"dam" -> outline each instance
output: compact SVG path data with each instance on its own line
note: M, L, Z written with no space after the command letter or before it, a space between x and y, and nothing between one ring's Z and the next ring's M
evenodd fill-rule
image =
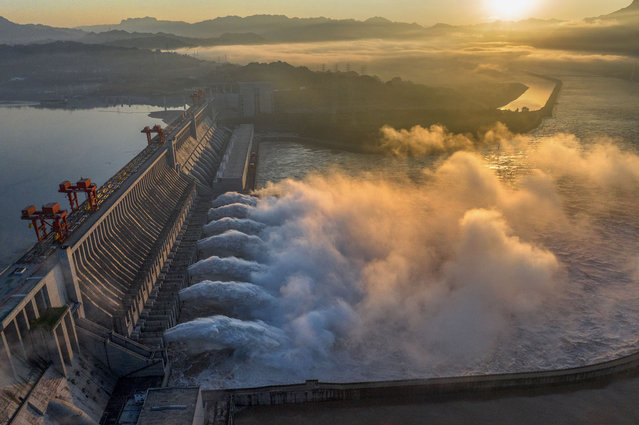
M420 406L429 411L445 410L442 406L478 403L468 414L482 410L483 402L501 410L500 399L545 397L585 389L600 395L611 384L616 392L635 389L639 360L636 354L612 361L579 368L555 371L418 380L334 383L311 380L298 384L222 390L202 390L192 387L171 388L168 384L172 366L164 332L178 323L182 307L177 293L194 283L187 269L198 260L198 251L223 256L217 244L201 242L205 236L215 236L218 230L208 223L211 206L225 207L228 203L215 197L226 191L247 192L254 179L257 136L249 123L230 128L219 125L211 96L199 100L158 135L150 140L148 146L96 191L96 210L86 202L68 215L68 236L61 238L51 233L0 276L1 363L12 382L2 382L0 398L0 423L31 424L56 419L59 424L74 415L89 423L218 423L299 423L300 414L311 423L322 423L324 413L338 412L336 423L356 423L357 416L376 407L389 409L378 417L401 417L398 406ZM589 397L593 404L602 398Z
M203 92L198 92L193 105L156 136L149 138L149 145L96 191L91 206L88 200L68 214L63 210L65 228L57 224L28 252L0 276L1 363L4 367L3 394L0 398L0 423L41 423L50 401L55 400L84 408L94 422L99 421L119 378L149 378L159 387L170 368L162 337L163 331L176 324L179 313L178 291L188 285L186 267L192 263L210 202L215 194L214 179L227 190L246 190L253 135L252 125L243 125L235 129L219 127L216 121L217 112ZM24 210L22 215L34 213L35 206Z

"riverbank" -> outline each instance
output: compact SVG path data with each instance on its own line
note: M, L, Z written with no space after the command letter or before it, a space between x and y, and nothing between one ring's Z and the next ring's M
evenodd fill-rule
M374 140L376 142L365 143L318 137L311 137L304 134L289 132L265 131L257 137L257 142L288 142L349 152L371 154L380 154L385 152L379 142L379 134L370 133L368 141ZM497 113L502 113L504 117L522 117L525 124L512 127L513 119L507 120L496 120L491 124L485 124L483 128L488 129L498 122L506 124L510 130L516 133L528 133L539 127L545 118L552 117L554 108L557 103L563 84L561 79L533 74L539 78L543 78L553 83L554 87L542 108L535 111L512 111L498 110ZM474 132L477 137L481 136L481 128ZM463 132L448 128L455 132L461 133ZM524 131L516 131L519 129Z
M500 110L517 112L526 111L539 111L548 105L548 101L551 97L557 85L557 79L543 75L536 74L531 72L528 72L523 75L517 77L520 82L526 85L527 89L517 98L499 108Z

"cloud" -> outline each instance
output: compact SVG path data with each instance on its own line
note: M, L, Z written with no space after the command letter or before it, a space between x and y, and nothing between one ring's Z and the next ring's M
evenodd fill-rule
M382 148L386 149L397 155L403 156L408 155L417 156L456 151L473 149L475 144L470 138L464 135L454 134L450 133L442 125L433 125L427 129L420 126L415 126L408 130L403 129L397 130L391 127L387 126L382 127L380 131L382 139Z
M474 136L470 134L458 134L450 132L443 125L433 125L427 128L417 125L408 130L404 129L395 129L389 126L383 126L380 130L380 144L383 150L397 156L419 156L452 153L458 151L476 151L481 148L507 146L512 147L530 142L528 137L511 133L505 125L499 122L479 136Z

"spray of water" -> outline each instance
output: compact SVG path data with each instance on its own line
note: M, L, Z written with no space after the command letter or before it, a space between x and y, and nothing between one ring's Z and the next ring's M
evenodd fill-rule
M246 259L255 259L261 256L263 249L263 242L258 236L250 235L234 230L229 230L221 234L209 237L199 241L197 245L200 258L207 258L214 255L229 257L234 256Z
M231 203L233 204L224 205L217 207L211 208L208 213L208 220L215 220L226 217L243 218L247 218L252 207L243 203Z
M176 364L192 365L197 358L202 368L184 367L181 383L198 381L210 386L249 386L315 379L338 381L392 379L567 367L610 358L635 350L639 343L635 330L639 324L638 276L639 224L636 214L639 202L634 194L639 190L639 157L608 142L584 146L569 134L539 141L499 136L502 157L518 153L516 180L501 181L493 163L475 152L455 152L425 171L426 182L417 186L412 181L386 180L370 174L358 177L335 173L273 183L256 194L259 198L254 207L236 203L237 197L229 197L229 205L217 207L211 217L229 223L221 216L247 217L264 225L259 234L267 254L260 264L231 257L210 256L189 268L196 280L240 280L251 284L202 282L181 294L187 305L203 305L198 313L208 317L184 323L166 333L169 341L181 347ZM245 308L227 307L241 304L246 297Z
M228 192L217 197L211 204L214 208L230 204L236 203L240 203L245 204L251 206L256 206L257 202L257 198L247 195L242 194L237 192Z
M206 280L193 285L181 291L179 295L180 300L183 304L183 315L182 320L188 321L187 317L193 318L204 317L220 314L246 318L260 317L260 311L266 308L271 308L275 298L259 286L246 282L210 281Z
M193 282L199 282L203 280L235 280L246 281L250 279L252 273L262 271L264 267L255 262L232 257L221 258L217 256L211 256L192 265L187 269Z
M211 222L204 226L203 232L205 236L211 236L220 234L230 230L236 230L246 234L252 234L257 235L264 229L265 225L249 219L238 219L230 217L225 217L220 219L211 221Z

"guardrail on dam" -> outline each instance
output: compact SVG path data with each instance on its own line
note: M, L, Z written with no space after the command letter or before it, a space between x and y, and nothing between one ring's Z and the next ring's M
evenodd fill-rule
M81 364L98 359L108 370L102 382L109 380L106 376L164 376L168 362L162 339L163 330L175 324L179 313L178 290L188 283L185 269L192 259L202 223L191 223L194 211L204 216L214 192L212 184L233 132L216 124L217 114L209 99L198 99L195 105L176 119L142 151L97 190L97 211L90 212L86 202L69 215L70 236L60 245L52 234L37 244L0 277L0 367L5 376L12 376L17 384L4 388L12 396L0 396L0 422L32 423L22 416L33 414L33 409L21 409L35 389L59 387L43 383L42 371L54 369L63 376L88 374L77 366L79 356ZM98 384L89 379L82 392L108 394L110 390L99 391ZM179 244L191 247L180 253ZM102 367L96 363L91 373ZM44 366L35 367L34 360Z

